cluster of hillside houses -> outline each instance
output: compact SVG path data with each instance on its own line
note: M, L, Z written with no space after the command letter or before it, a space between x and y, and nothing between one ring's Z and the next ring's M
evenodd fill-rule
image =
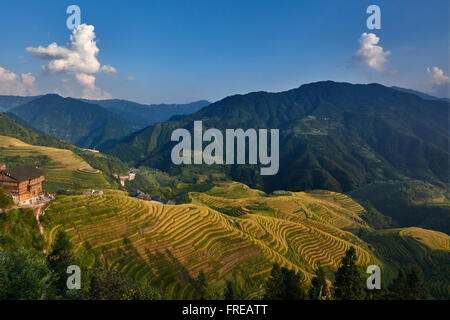
M42 184L45 178L43 171L33 166L22 166L8 169L4 163L0 163L0 186L7 194L11 196L16 205L32 205L41 203L51 197L50 195L43 193Z
M168 200L165 204L162 198L158 196L152 196L143 192L140 190L134 190L131 194L131 196L135 197L142 200L149 201L156 203L163 204L174 205L176 204L175 200Z
M127 181L131 181L135 179L136 175L135 171L134 170L130 170L127 175L122 175L114 174L114 177L118 179L119 179L121 186L125 186L125 182Z

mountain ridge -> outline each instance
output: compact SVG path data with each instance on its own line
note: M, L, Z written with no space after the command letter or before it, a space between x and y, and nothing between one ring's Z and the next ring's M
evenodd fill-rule
M97 148L112 139L117 139L131 133L131 124L124 121L106 109L98 105L89 104L73 98L64 98L56 94L48 94L31 101L23 105L17 106L8 111L12 113L28 122L34 127L44 132L81 147L92 148Z
M106 151L133 165L145 165L165 170L175 170L170 161L170 151L174 143L170 141L170 133L177 128L186 128L192 132L193 120L202 120L205 128L213 127L222 130L229 128L280 128L280 171L276 177L256 177L254 168L225 166L231 178L265 190L287 189L295 191L311 189L327 189L339 192L346 192L378 179L398 179L404 176L430 180L444 185L448 179L448 167L444 165L448 156L448 103L441 101L427 101L416 96L377 84L365 85L324 81L303 85L298 88L278 93L260 92L229 96L208 106L193 114L151 126L130 135Z

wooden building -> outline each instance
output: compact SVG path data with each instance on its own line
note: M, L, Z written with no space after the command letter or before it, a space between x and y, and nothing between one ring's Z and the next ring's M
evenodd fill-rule
M24 166L7 169L4 165L0 172L0 187L2 187L7 194L11 195L16 204L30 204L34 203L42 192L42 183L44 180L44 172L32 166Z

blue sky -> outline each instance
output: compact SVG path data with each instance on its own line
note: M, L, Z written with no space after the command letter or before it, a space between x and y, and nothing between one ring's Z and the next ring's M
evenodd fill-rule
M411 88L442 96L448 94L449 52L449 0L409 1L299 1L230 0L178 1L54 1L27 1L1 2L0 14L0 94L23 94L57 92L65 96L86 96L92 98L122 98L145 103L182 103L200 99L217 100L232 94L256 91L284 91L313 81L330 80L364 83L374 82ZM112 73L80 69L76 66L53 68L50 63L48 46L55 41L60 51L64 47L71 48L70 31L66 26L66 7L76 3L81 9L81 23L94 26L95 39L98 50L96 57L101 66L111 66L118 72ZM373 33L380 41L373 46L382 47L383 62L369 66L370 57L357 55L361 45L358 41L363 33ZM376 3L381 9L381 30L369 30L366 26L366 7Z

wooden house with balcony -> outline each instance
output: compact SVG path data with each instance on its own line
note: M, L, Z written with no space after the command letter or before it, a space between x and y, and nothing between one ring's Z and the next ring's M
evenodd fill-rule
M42 183L45 179L43 171L32 166L24 166L12 168L8 168L4 165L0 167L0 187L2 187L4 191L12 197L15 203L21 205L32 204L38 202L39 197L42 193Z

